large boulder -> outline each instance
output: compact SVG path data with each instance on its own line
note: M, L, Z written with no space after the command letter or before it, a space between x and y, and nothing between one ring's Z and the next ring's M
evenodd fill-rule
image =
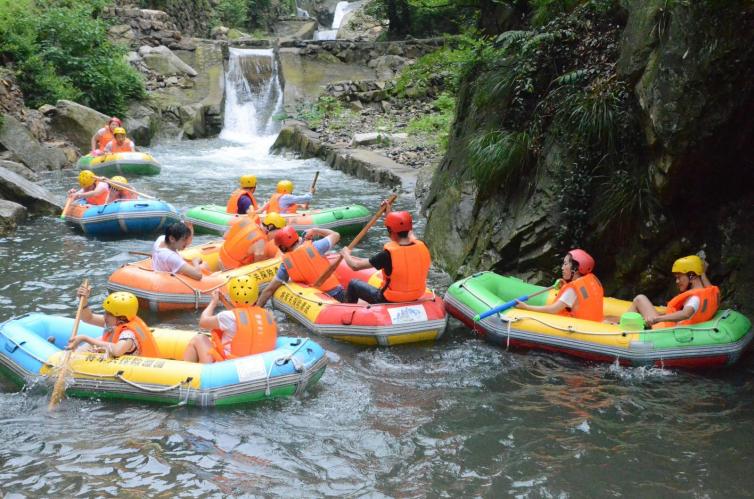
M130 104L125 118L124 125L130 138L134 141L137 146L149 146L153 137L158 124L156 120L156 114L154 110L144 104L135 101Z
M56 214L60 213L62 206L62 200L57 196L40 186L5 168L0 167L0 197L9 200L17 202L25 206L32 212L38 214Z
M35 172L24 165L20 163L12 161L6 160L0 160L0 167L4 168L25 178L30 181L34 182L38 180L38 176Z
M0 236L13 232L19 223L23 221L26 217L27 211L25 207L14 202L0 199Z
M109 117L93 109L68 100L58 100L54 109L46 112L51 118L50 122L53 131L62 136L67 138L77 146L82 154L88 153L91 148L91 139L98 129L105 125Z
M198 75L196 70L184 62L171 50L165 46L149 47L151 46L143 46L139 48L139 54L149 68L157 73L165 76L174 75L188 75L193 77Z
M3 114L3 125L0 129L0 144L27 166L35 171L54 170L65 167L68 163L65 153L59 149L42 145L22 123L11 115Z

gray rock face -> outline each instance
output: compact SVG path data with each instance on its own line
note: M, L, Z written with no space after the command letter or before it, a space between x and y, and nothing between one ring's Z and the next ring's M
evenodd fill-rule
M0 167L0 197L8 200L17 202L28 208L32 213L39 214L55 214L60 213L62 206L62 200L44 188L5 168Z
M25 220L27 212L26 208L23 206L14 202L0 199L0 236L11 233L16 229L17 225Z
M105 125L109 117L93 109L71 101L65 100L59 100L56 104L54 111L48 111L52 116L50 123L55 132L67 138L77 146L82 154L87 154L91 148L91 138L99 129Z
M0 167L4 168L23 177L28 180L34 182L38 180L38 175L32 170L23 165L23 164L12 161L4 160L0 160Z
M197 71L184 62L166 46L151 47L147 46L143 46L139 48L139 54L143 59L146 65L153 71L164 76L177 75L182 75L197 76Z
M137 146L149 146L151 142L155 130L158 126L156 119L156 114L154 110L139 102L132 102L129 106L124 123L130 138L134 141Z
M405 142L408 138L408 133L395 133L373 132L368 133L354 134L351 145L371 145L379 143L383 143L387 144Z
M43 146L20 121L8 114L3 114L4 123L0 131L0 143L6 149L12 152L14 156L34 171L55 170L67 166L67 159L64 152L59 149Z

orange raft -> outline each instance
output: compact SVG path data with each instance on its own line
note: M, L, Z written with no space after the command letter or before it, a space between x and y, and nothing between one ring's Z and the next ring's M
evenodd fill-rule
M155 312L198 309L209 303L212 291L218 289L227 294L226 284L231 278L246 275L253 277L261 288L272 280L280 264L280 258L275 257L227 271L208 274L199 281L188 277L167 272L153 270L151 258L126 264L117 269L108 279L107 288L111 291L127 291L136 295L142 307L146 307ZM185 259L190 260L198 256L213 270L218 268L218 253L222 240L199 246L192 247L180 252Z
M273 296L274 305L301 323L313 332L328 337L356 344L374 346L387 346L408 343L438 340L446 330L447 316L442 299L428 289L420 300L404 303L360 304L347 304L341 303L318 289L293 282L289 282L280 287ZM334 274L346 290L350 279L358 279L377 287L382 284L381 273L372 268L354 272L342 261Z

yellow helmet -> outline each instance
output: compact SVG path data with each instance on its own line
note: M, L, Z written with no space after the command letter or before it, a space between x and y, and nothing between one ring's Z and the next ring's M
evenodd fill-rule
M126 178L122 176L114 176L110 179L114 182L116 182L120 184L128 184L128 182ZM117 185L113 185L114 188L118 190L123 190L123 188Z
M256 187L257 181L256 177L253 175L244 175L240 177L240 186L243 188L252 188Z
M118 127L113 130L113 135L117 135L119 134L126 135L126 131L125 129L121 127Z
M704 265L700 257L695 255L690 255L677 259L672 266L672 273L683 273L685 274L690 272L700 276L704 273L703 269Z
M81 187L86 188L94 184L96 180L96 176L92 171L88 170L83 170L79 173L78 180Z
M272 225L277 229L281 229L287 225L286 219L279 214L280 213L274 212L270 212L266 214L263 220L263 225Z
M125 317L128 321L132 320L136 317L138 310L138 299L134 294L127 292L114 292L107 297L103 303L103 309L115 317Z
M258 296L258 286L256 280L248 276L233 277L229 282L228 287L231 300L235 306L252 305L256 303Z
M277 193L286 194L291 194L293 191L294 187L293 183L289 180L282 180L277 183Z

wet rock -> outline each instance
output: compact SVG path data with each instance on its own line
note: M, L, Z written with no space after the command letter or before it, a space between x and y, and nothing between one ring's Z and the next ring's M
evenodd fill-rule
M148 68L157 73L165 76L186 74L190 76L197 76L197 71L193 68L184 62L177 56L166 46L151 47L147 46L143 46L139 48L139 54L143 59Z
M91 148L91 138L99 129L105 125L109 117L93 109L71 101L65 100L59 100L54 109L49 111L51 117L50 126L56 133L66 138L78 147L80 153L85 154L89 152Z
M38 181L39 177L35 172L24 165L20 163L12 161L6 160L0 160L0 167L4 168L19 175L32 182Z
M11 233L16 230L17 225L25 220L27 213L26 207L11 201L0 199L0 236Z
M62 199L50 192L46 189L5 168L0 167L0 197L12 201L19 203L28 208L30 212L37 214L55 214L60 213L62 206Z
M60 150L42 145L22 123L11 115L3 114L3 125L0 129L0 143L6 149L10 151L24 164L35 171L60 169L67 165L66 155Z

